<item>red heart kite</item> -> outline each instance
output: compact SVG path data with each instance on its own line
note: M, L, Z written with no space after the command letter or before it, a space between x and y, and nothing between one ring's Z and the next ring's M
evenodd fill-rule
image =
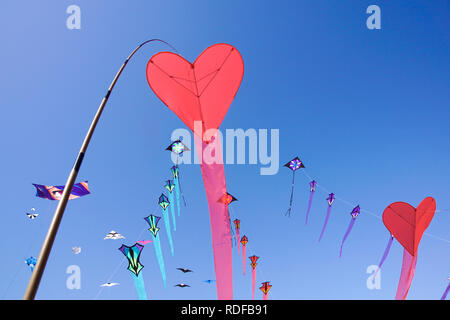
M426 197L416 209L408 203L400 202L393 203L386 208L383 213L383 221L386 227L390 232L391 236L387 247L379 265L379 270L387 256L392 243L393 239L397 239L404 248L403 261L402 270L399 283L397 290L396 299L406 299L414 275L417 258L418 247L423 234L431 222L436 210L436 202L432 197Z
M209 205L218 299L232 299L233 295L232 278L232 257L230 219L227 205L217 200L227 193L221 145L217 131L227 112L239 88L244 72L243 60L240 54L233 46L226 44L216 44L206 49L192 64L181 56L170 52L161 52L154 55L147 64L147 79L151 88L160 99L193 131ZM211 159L207 160L208 152Z
M244 72L244 67L241 55L233 46L226 44L216 44L206 49L193 63L172 52L161 52L154 55L149 61L147 67L147 79L151 88L160 99L166 105L194 132L194 121L201 121L203 131L210 129L218 129L226 114L239 88Z

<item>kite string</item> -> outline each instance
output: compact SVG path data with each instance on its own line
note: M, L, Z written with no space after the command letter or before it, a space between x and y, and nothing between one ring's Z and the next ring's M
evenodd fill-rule
M12 278L5 291L3 295L2 294L2 299L3 301L6 295L9 291L10 288L17 278L19 274L23 269L23 266L19 265L16 269L17 270L13 277Z
M295 180L295 170L293 170L293 175L291 187L291 193L290 198L289 207L286 213L285 212L285 216L290 216L291 211L292 207L293 199L294 190Z
M435 239L440 240L447 243L450 243L450 240L434 235L430 233L425 232L424 234ZM347 205L352 208L355 207L355 204L350 202L335 195L335 199ZM375 213L371 211L364 209L360 209L361 212L364 212L382 221L382 217ZM310 180L313 180L309 174L307 173L305 169L301 170L305 176ZM330 193L329 190L318 183L316 185L327 193ZM450 211L450 209L439 209L441 210L436 210L436 212Z
M260 275L262 279L266 279L267 280L264 275L263 272L260 267L257 266L256 269L257 274L259 274ZM247 244L247 250L249 251L250 255L251 256L255 255L253 251L252 249L251 251L251 245L250 247L248 242ZM260 257L259 259L261 259Z
M107 283L111 282L111 280L122 266L125 262L125 260L122 260L116 267L113 272L108 278L106 282ZM93 300L97 300L98 296L100 295L104 288L105 287L101 286Z
M33 256L32 251L33 253L38 242L34 240L36 239L37 241L39 231L43 229L42 215L40 218L36 217L35 219L28 221L34 224L38 224L38 226L35 226L34 230L32 231L32 235L28 238L30 238L30 243L27 248L24 252L26 257ZM20 272L24 269L22 265L22 263L20 263L16 269L17 270L14 275L11 279L3 295L2 296L2 301L6 295L9 291L9 290L16 280L19 275ZM38 220L39 218L39 222L35 222L37 218ZM40 212L42 211L39 211L38 215L41 215ZM35 209L34 211L36 213L37 213Z
M180 171L178 170L178 184L180 192L181 195L184 203L185 208L186 207L186 203L183 192L182 192L180 176ZM177 153L177 158L176 167L178 168L179 156Z

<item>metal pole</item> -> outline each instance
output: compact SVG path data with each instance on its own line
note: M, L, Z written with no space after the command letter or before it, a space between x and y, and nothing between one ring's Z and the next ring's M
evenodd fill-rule
M94 118L86 135L74 165L67 180L63 193L56 209L45 239L38 257L36 265L33 271L23 298L25 300L34 300L37 291L54 241L67 204L68 199L82 163L85 153L104 108L115 85L123 70L131 58L141 47L150 42L155 41L163 42L176 51L172 46L163 40L155 39L151 39L140 44L127 58L117 73L100 105Z

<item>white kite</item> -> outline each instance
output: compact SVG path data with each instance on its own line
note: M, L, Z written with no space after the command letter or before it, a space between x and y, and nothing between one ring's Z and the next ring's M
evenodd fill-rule
M31 212L28 212L26 213L29 218L31 219L35 219L38 215L35 211L35 208L31 208L31 210L30 210Z
M106 236L104 239L104 240L108 239L112 239L113 240L125 238L124 236L119 233L118 233L113 230L111 230Z
M102 284L101 287L110 287L115 286L120 284L118 283L113 283L107 282L109 283Z

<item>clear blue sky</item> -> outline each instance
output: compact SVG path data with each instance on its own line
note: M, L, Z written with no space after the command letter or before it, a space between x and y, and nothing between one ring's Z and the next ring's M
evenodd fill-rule
M280 129L280 160L282 164L297 155L305 162L308 174L339 197L380 217L385 207L395 201L404 201L416 206L427 196L435 197L439 209L450 209L450 153L449 149L450 131L449 1L234 1L94 1L80 0L45 2L2 0L0 5L1 67L0 78L0 124L1 230L0 299L21 299L31 273L23 261L31 255L37 256L57 203L35 197L34 183L53 185L64 184L95 111L123 60L140 42L152 38L164 39L176 47L180 54L192 61L211 44L222 42L233 44L243 55L246 74L221 128ZM170 156L164 149L169 143L172 130L186 127L151 91L145 77L146 62L154 53L168 48L158 43L140 50L129 64L115 88L86 155L78 180L88 180L92 194L69 202L36 298L40 299L138 299L124 256L117 250L123 242L102 239L111 229L123 233L125 245L132 245L144 229L142 238L149 239L143 216L162 213L156 204L165 180L170 177ZM344 247L343 258L338 258L339 244L350 220L351 205L336 201L323 241L317 242L326 211L326 192L317 191L308 227L304 226L309 181L303 174L297 174L293 213L290 219L283 215L289 203L291 172L283 167L276 176L259 176L260 165L226 165L228 191L240 200L232 204L232 215L241 219L241 233L249 237L249 253L259 255L257 282L271 281L270 299L394 299L404 250L396 241L381 273L381 290L368 290L366 267L378 263L389 237L381 219L362 211ZM186 203L175 234L175 256L171 258L165 232L161 232L169 286L164 291L153 248L147 245L142 254L143 272L149 299L216 299L216 288L201 281L214 278L209 213L199 165L186 165L181 168ZM416 274L408 299L439 299L450 275L450 211L437 213L420 245ZM234 295L236 299L251 299L251 271L242 276L241 256L234 255ZM366 8L373 3L381 7L381 30L366 29ZM81 269L81 290L66 289L66 267L77 264ZM81 7L81 30L66 29L67 7L73 3ZM24 213L34 206L40 215L30 222ZM99 291L100 285L108 280L121 285ZM189 267L196 272L184 276L175 267ZM70 248L81 245L82 253L74 256ZM172 286L182 281L192 286L182 289Z

